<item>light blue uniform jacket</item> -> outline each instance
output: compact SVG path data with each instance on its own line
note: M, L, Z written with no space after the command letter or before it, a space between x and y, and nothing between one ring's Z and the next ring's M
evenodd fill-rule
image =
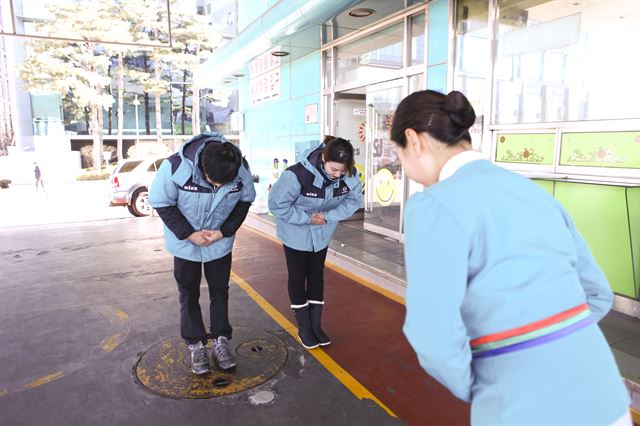
M326 186L326 179L316 166L316 162L324 147L321 143L319 147L307 150L303 155L303 160L284 171L269 192L269 208L276 218L276 230L278 238L287 246L297 250L318 252L328 247L339 221L346 219L353 215L361 205L362 185L360 180L355 172L350 176L346 175ZM315 212L323 212L327 223L322 225L310 225L311 216Z
M629 398L609 347L599 328L595 323L560 339L524 350L473 360L469 340L532 323L587 302L595 320L600 320L611 308L613 297L606 279L567 213L556 200L528 179L498 167L485 160L476 160L463 165L450 177L412 196L407 205L405 215L405 253L408 283L404 332L417 354L423 368L459 398L472 403L471 416L472 424L607 425L621 416L629 406Z
M251 173L243 160L236 178L215 190L206 180L197 166L200 154L207 143L230 143L219 133L205 133L203 137L197 137L184 144L176 155L164 161L158 171L150 188L149 201L154 208L177 206L181 213L196 231L205 229L216 230L223 224L239 201L253 202L256 194ZM224 257L231 252L235 235L223 238L205 247L197 245L186 239L181 240L165 225L164 229L166 249L174 256L191 261L206 262ZM177 169L172 171L172 164L178 164Z

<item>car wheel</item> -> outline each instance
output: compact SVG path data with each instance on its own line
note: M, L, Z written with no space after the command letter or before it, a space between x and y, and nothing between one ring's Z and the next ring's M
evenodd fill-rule
M140 188L135 191L132 196L130 205L128 205L129 210L131 214L137 217L149 216L151 213L151 207L148 201L148 192L147 188Z

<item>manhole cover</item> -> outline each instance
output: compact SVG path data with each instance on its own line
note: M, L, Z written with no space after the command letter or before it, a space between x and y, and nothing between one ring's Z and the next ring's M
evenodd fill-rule
M189 350L180 337L174 337L158 343L145 352L134 367L134 374L141 385L152 392L166 397L193 399L213 397L241 392L264 383L276 374L284 365L287 359L287 347L277 336L263 330L238 327L234 329L234 335L229 344L236 355L238 364L236 368L226 372L219 369L216 364L212 362L212 373L204 375L195 375L190 371Z

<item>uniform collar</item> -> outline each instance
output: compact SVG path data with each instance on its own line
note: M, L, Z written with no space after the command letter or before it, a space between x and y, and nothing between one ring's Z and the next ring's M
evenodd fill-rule
M439 182L450 177L460 168L466 164L476 160L484 159L483 154L477 151L471 150L467 150L453 156L446 162L441 171L439 177Z

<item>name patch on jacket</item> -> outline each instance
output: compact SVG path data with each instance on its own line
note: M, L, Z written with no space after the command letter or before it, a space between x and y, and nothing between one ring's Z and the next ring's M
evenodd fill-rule
M301 163L297 163L287 169L295 174L301 186L300 194L303 196L313 198L324 198L324 189L317 188L313 184L315 178L313 174L306 169Z
M242 182L238 182L227 192L230 193L236 193L241 191L243 187L243 183Z
M189 181L182 186L179 187L179 189L188 192L209 193L213 192L212 191L211 189L203 186L201 186L195 183L190 179L189 180Z

